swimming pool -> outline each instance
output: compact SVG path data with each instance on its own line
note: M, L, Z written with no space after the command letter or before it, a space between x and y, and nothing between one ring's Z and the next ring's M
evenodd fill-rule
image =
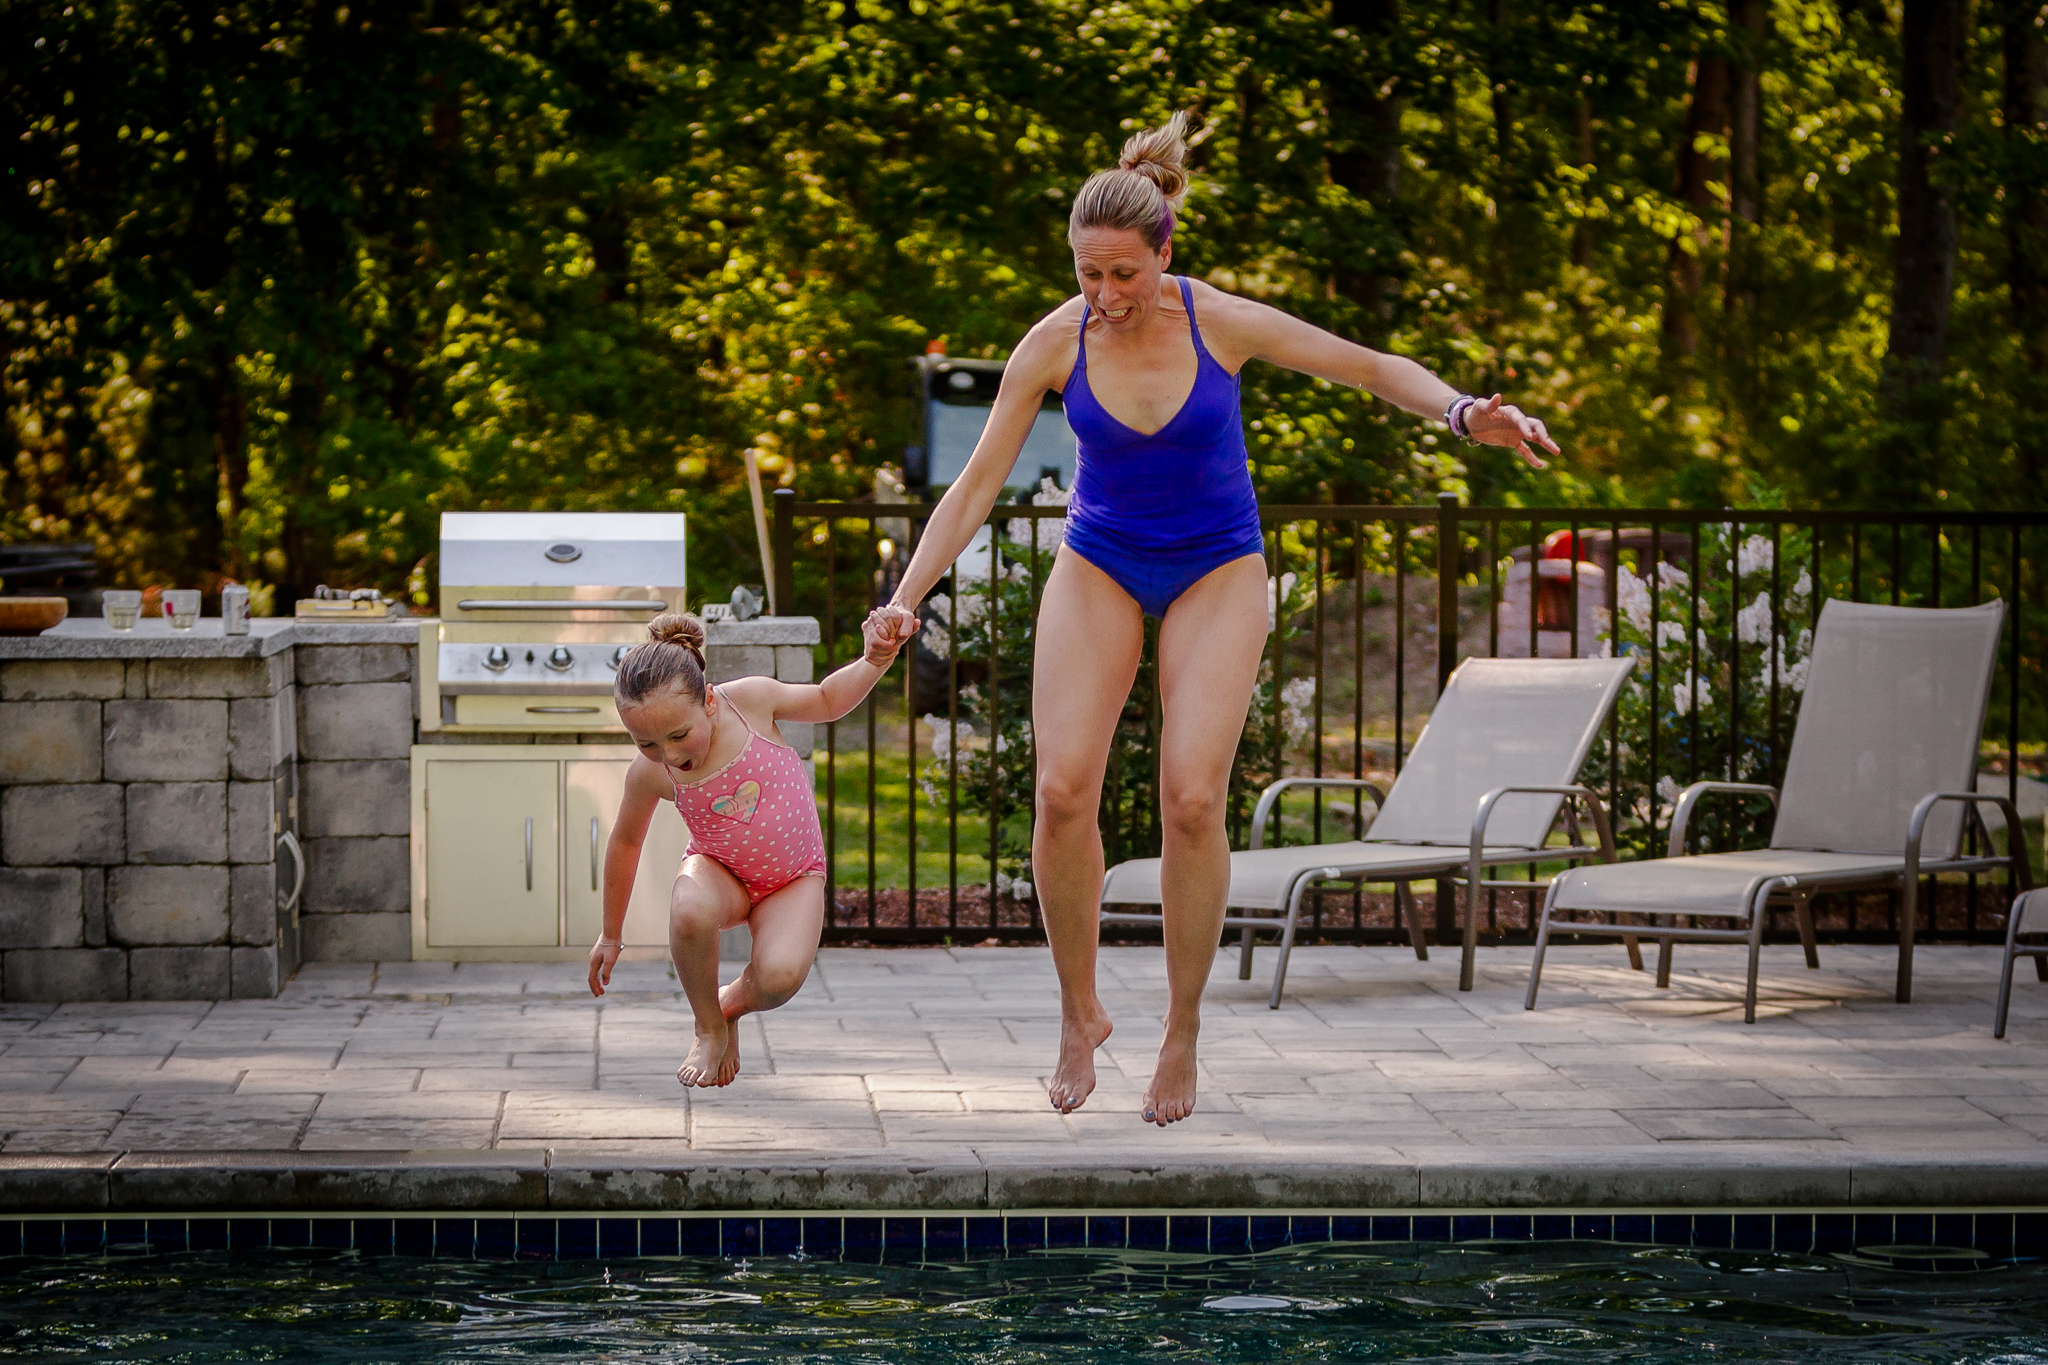
M110 1244L99 1253L0 1257L0 1361L447 1361L451 1360L939 1362L1305 1361L1828 1362L2048 1362L2048 1268L2037 1262L1870 1247L1825 1255L1575 1242L1322 1242L1231 1255L1125 1248L1033 1250L986 1257L833 1259L794 1255L536 1261L436 1260L321 1248L152 1252L145 1242Z

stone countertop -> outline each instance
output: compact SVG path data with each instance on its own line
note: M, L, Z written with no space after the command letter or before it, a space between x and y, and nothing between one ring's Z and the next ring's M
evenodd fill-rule
M35 637L0 637L0 660L63 660L177 658L249 659L269 657L298 645L359 644L411 644L417 641L421 618L400 618L388 622L349 624L298 621L292 618L252 618L247 636L224 636L219 617L201 618L190 631L176 631L163 619L142 619L132 631L114 632L101 618L79 617L69 619Z

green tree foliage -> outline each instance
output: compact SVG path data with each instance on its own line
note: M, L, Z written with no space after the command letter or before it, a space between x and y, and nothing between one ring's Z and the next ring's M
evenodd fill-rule
M1069 195L1129 131L1187 107L1200 116L1194 190L1175 241L1176 267L1431 365L1464 388L1506 390L1552 425L1568 450L1559 473L1533 476L1357 394L1254 364L1244 384L1258 482L1269 498L1411 501L1441 488L1489 501L1716 504L1763 480L1806 500L1994 506L2032 500L2048 297L2023 255L2042 232L2041 10L2021 2L1976 5L1962 63L1962 122L1930 149L1931 178L1958 208L1956 289L1933 426L1940 456L1874 469L1872 452L1899 447L1883 398L1901 129L1899 13L1883 1L1312 0L1002 0L402 1L18 0L0 10L0 357L9 444L0 474L0 539L94 539L119 580L213 581L222 572L300 594L319 581L423 590L442 508L681 508L693 513L700 587L758 578L745 511L742 452L809 497L853 496L916 435L905 358L929 347L996 356L1073 287L1062 234Z

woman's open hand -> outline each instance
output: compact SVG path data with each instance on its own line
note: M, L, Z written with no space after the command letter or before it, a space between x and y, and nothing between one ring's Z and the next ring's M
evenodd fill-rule
M1544 423L1525 414L1518 407L1503 404L1501 394L1477 400L1466 412L1464 422L1473 440L1486 444L1513 448L1533 469L1547 468L1546 462L1531 449L1531 444L1539 445L1554 455L1561 454L1559 448L1547 433Z

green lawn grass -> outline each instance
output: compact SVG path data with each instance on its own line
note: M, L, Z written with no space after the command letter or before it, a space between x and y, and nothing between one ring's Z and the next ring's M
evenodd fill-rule
M869 825L868 810L869 753L863 750L841 751L830 773L822 744L815 753L819 814L834 848L836 884L845 889L867 886ZM963 787L956 836L949 831L944 786L940 785L940 804L933 805L922 790L916 790L917 883L920 888L944 887L949 881L949 841L957 837L957 875L960 885L986 884L989 880L987 811L974 807L975 792ZM908 779L908 759L901 747L888 746L874 752L874 883L877 888L908 886L912 785Z

